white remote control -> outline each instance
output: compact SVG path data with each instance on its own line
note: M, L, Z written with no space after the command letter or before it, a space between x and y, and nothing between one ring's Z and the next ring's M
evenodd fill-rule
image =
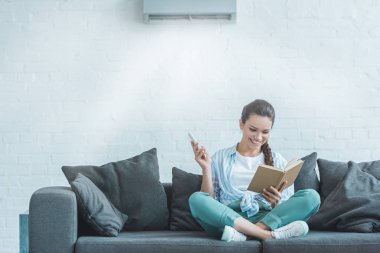
M197 143L197 141L194 136L190 133L188 133L188 135L189 137L192 142Z
M198 144L199 144L195 137L190 133L188 133L188 135L190 139L193 143L197 143L197 150L198 148L199 150L199 145ZM206 157L205 153L202 157L202 158L206 158Z

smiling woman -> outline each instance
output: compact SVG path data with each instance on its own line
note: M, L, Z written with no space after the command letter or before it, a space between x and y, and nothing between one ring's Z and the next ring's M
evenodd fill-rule
M260 239L300 237L308 233L308 226L305 221L319 210L320 200L317 191L309 189L294 192L294 184L284 190L284 183L278 189L271 187L264 189L263 194L248 191L247 188L259 165L266 164L280 168L284 168L288 162L280 154L272 151L268 144L275 117L275 112L273 106L265 100L257 99L244 107L239 123L242 134L241 141L231 147L217 151L211 158L203 146L198 149L198 143L192 141L192 146L196 160L202 169L202 182L200 192L196 192L189 197L189 202L192 215L197 221L210 235L218 237L225 241L246 241L248 236Z
M275 111L272 105L267 102L263 100L255 100L255 101L247 105L243 108L242 115L240 121L240 127L243 135L241 143L242 146L237 146L239 153L245 156L255 156L263 152L265 157L265 164L273 166L273 158L269 146L268 142L270 135L271 130L273 126L275 119ZM250 155L249 151L254 151ZM244 153L244 149L247 152L249 153Z

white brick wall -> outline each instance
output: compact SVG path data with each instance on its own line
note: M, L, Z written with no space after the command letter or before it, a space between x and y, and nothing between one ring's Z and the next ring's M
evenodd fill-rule
M53 185L68 185L60 169L61 165L93 164L98 165L132 156L153 147L157 147L162 181L171 181L171 167L176 166L191 172L200 173L193 159L186 135L190 130L213 152L219 148L231 145L239 140L238 119L243 105L256 98L268 99L275 107L278 115L270 145L286 157L303 156L315 150L324 159L362 161L380 158L380 62L380 1L329 0L238 0L238 20L236 24L170 22L163 24L145 25L142 21L142 0L33 0L0 0L0 242L1 252L18 252L18 214L28 208L30 195L38 188Z

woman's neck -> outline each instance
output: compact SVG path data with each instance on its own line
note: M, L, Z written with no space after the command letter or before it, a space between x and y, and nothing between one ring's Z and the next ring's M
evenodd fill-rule
M244 143L240 142L239 144L238 142L236 149L242 156L253 157L260 155L262 151L261 152L261 148L256 150L253 150L248 147L248 145L244 145Z

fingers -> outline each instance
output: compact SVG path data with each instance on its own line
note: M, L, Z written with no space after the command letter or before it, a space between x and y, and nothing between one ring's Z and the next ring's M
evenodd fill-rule
M283 191L288 181L286 179L280 186L278 191L281 192Z
M196 156L199 160L203 155L203 150L199 149L197 150L196 151Z
M269 189L264 189L263 192L263 196L273 205L271 206L275 206L280 202L281 198L281 193L277 191L274 187L271 186Z
M205 159L208 155L208 154L205 148L202 146L200 149L196 150L196 157L200 159Z
M201 148L202 152L203 150L203 154L205 158L208 156L208 152L206 150L202 145Z
M198 149L198 143L196 142L191 141L191 145L194 152L195 153Z
M275 197L273 197L263 193L263 195L266 199L271 205L273 207L275 207L280 201L280 199Z
M274 194L266 189L263 190L263 195L269 200L271 200L271 202L278 202L281 198L281 196Z

